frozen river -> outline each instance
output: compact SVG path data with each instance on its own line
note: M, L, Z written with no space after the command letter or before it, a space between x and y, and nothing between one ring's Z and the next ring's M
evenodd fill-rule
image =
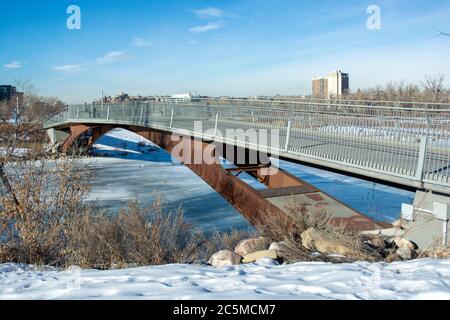
M122 130L114 130L100 139L95 146L96 154L102 157L86 160L96 170L96 176L93 188L87 201L96 201L100 207L114 213L131 201L136 199L143 205L149 204L157 197L161 197L166 203L168 208L183 207L188 222L206 231L250 228L248 222L225 200L195 174L178 162L173 162L169 154L155 147L149 142L129 132ZM280 166L291 173L321 189L350 206L375 219L391 222L398 218L402 203L412 203L414 194L410 192L397 189L354 178L300 165L282 161Z

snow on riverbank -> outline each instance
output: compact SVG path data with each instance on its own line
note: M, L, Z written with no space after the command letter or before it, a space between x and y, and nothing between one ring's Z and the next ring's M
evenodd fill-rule
M0 299L180 299L249 299L253 300L278 299L450 299L450 260L437 260L428 259L390 264L361 262L352 264L333 265L324 263L302 263L278 266L266 259L255 264L235 266L219 269L207 266L193 265L171 265L107 271L84 270L80 272L72 270L66 271L38 270L31 267L12 264L0 265Z

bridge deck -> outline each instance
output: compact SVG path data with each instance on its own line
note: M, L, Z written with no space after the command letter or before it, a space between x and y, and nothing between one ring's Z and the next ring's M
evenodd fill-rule
M72 106L46 123L45 128L62 128L71 123L81 123L126 124L143 126L263 151L289 159L303 161L368 177L384 180L404 186L450 194L450 109L431 110L376 107L366 108L351 106L329 106L317 105L297 106L285 105L274 108L272 103L256 107L249 105L207 105L203 104L191 105L147 103L128 105L88 105ZM227 136L226 132L234 129L245 130L245 135L236 138ZM268 139L262 139L258 136L262 129L278 134Z

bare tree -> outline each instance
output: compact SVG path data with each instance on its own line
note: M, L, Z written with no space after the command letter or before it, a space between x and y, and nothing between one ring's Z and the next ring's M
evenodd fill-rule
M431 99L431 102L441 102L444 92L444 77L443 75L433 76L428 76L428 75L425 77L425 81L421 83L425 91L424 94L426 99Z
M405 82L406 81L391 82L383 86L379 85L373 88L359 89L354 93L348 94L348 99L358 100L383 101L421 102L426 103L432 102L435 103L450 103L450 91L444 87L444 75L439 75L437 76L426 76L424 81L417 84ZM409 104L401 104L405 106Z
M23 92L23 100L21 104L17 113L21 115L19 116L24 119L28 122L43 122L50 116L61 111L64 107L64 103L56 97L44 97L39 95L39 91L34 85L30 79L27 78L23 79L15 79L15 85L19 91Z

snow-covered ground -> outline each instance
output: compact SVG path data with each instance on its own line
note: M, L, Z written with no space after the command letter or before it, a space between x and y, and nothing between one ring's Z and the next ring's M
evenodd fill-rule
M21 156L25 155L28 151L28 149L22 148L18 148L13 151L15 152L12 152L13 155L17 156ZM4 155L9 154L11 153L11 151L6 149L7 148L0 147L0 155Z
M246 299L255 300L274 299L412 299L450 299L450 260L432 260L431 259L391 264L358 262L360 263L336 265L321 263L302 263L278 266L269 260L262 260L254 264L235 266L218 269L209 266L191 265L171 265L107 271L85 270L81 271L74 268L61 272L11 264L0 265L0 299L170 299L205 299Z

